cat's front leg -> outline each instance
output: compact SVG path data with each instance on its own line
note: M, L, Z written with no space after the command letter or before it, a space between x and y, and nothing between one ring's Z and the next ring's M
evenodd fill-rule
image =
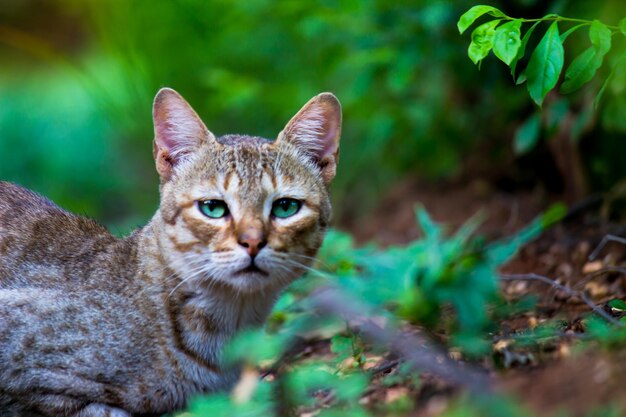
M71 417L131 417L131 414L121 409L102 404L97 404L93 403L95 404L90 404Z

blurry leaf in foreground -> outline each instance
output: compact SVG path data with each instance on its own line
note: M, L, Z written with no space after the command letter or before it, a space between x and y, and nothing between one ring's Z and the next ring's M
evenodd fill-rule
M288 336L280 334L269 335L262 329L256 330L250 330L239 333L231 343L226 351L227 355L225 359L229 363L244 361L254 364L264 361L272 361L278 359L288 343Z
M621 33L626 36L626 18L624 18L620 20L619 24L619 28Z
M626 311L626 302L622 300L618 299L613 299L608 302L608 306L612 308L613 309L621 311Z
M542 228L547 228L560 221L567 215L568 209L566 205L562 203L555 203L549 207L547 211L546 211L540 216Z
M315 404L315 400L312 394L320 390L334 390L336 398L340 401L356 402L368 384L367 378L364 374L358 373L345 374L341 375L336 374L333 368L328 367L324 364L320 363L312 363L296 367L287 377L287 384L290 394L294 402L307 406L311 406Z

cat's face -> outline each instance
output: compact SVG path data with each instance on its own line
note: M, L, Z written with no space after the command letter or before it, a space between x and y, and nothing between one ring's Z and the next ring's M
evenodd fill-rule
M162 242L170 266L193 286L219 283L246 292L282 287L301 275L312 260L321 243L331 215L328 186L335 173L341 120L339 103L331 94L323 94L312 99L291 121L275 141L252 137L233 135L215 138L178 94L170 90L161 90L155 101L155 157L161 180L161 212L164 230Z

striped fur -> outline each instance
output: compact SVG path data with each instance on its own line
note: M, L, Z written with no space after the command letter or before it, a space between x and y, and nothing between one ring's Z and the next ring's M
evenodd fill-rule
M159 209L149 223L126 238L118 239L94 221L68 213L44 198L13 184L0 182L0 416L71 416L76 417L156 415L181 409L192 395L228 388L237 379L237 370L224 367L220 359L223 346L237 330L263 324L278 294L310 265L321 243L331 215L328 187L335 171L341 118L338 101L328 93L313 98L292 120L275 141L250 136L230 135L217 138L209 132L188 104L174 90L164 89L155 98L155 161L161 180ZM270 215L272 202L285 196L303 201L302 208L293 216L282 220ZM226 202L232 215L212 220L199 212L198 201L217 198ZM266 242L253 260L258 269L249 271L251 256L242 243L242 236L256 236Z

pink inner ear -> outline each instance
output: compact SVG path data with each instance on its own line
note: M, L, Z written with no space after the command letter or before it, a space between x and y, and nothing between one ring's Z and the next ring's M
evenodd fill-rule
M194 141L190 138L183 136L178 130L175 125L167 121L160 121L155 123L155 136L157 144L161 149L167 150L168 154L174 158L178 155L183 154L188 150L193 147Z
M170 157L174 161L184 155L193 152L210 134L202 122L197 115L189 105L179 94L172 90L168 89L163 89L156 96L153 109L153 114L155 130L155 142L158 147L166 151Z
M322 101L318 97L316 101L306 106L294 118L288 125L285 132L289 140L301 149L314 157L318 163L328 156L335 156L338 148L338 144L341 122L339 110L336 106Z
M338 127L336 123L332 123L331 121L327 120L324 129L326 133L323 139L324 146L319 156L319 160L321 160L327 156L333 155L337 152L338 144L338 139L340 132Z

